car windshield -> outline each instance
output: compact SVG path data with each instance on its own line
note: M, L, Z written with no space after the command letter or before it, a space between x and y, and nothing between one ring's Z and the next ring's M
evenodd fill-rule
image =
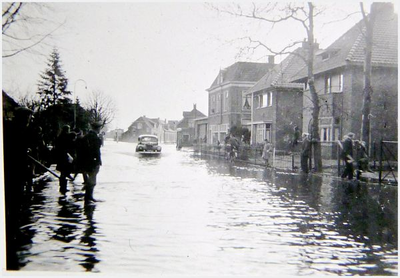
M153 137L142 137L141 140L141 142L145 143L149 143L149 142L153 143L157 143L158 141L158 139Z

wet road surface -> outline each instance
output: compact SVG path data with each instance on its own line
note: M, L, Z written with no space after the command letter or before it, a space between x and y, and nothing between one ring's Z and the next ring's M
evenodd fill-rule
M45 271L119 273L162 275L312 275L397 275L397 187L349 183L327 176L309 176L279 172L236 162L233 165L221 159L207 159L195 156L187 150L176 151L174 146L163 146L163 154L158 157L141 157L134 152L135 144L107 141L102 149L103 165L100 171L94 197L99 200L95 205L84 206L81 176L68 184L68 191L66 195L59 193L57 180L36 187L27 206L24 221L22 246L19 255L22 271Z

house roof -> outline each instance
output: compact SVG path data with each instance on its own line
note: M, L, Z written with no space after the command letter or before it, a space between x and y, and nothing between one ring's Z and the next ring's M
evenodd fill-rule
M362 19L326 49L317 54L314 65L314 74L318 74L326 71L345 66L349 63L354 64L363 64L365 54L364 50L366 45L365 36L365 27ZM372 3L372 13L376 13L376 18L374 23L373 32L372 65L397 66L398 62L398 16L394 12L393 3ZM292 78L293 81L307 77L307 69L305 66L302 71Z
M142 122L148 126L148 127L153 128L155 124L155 122L154 121L150 119L145 116L142 116L140 117L133 122L130 126L132 126L136 123L138 122Z
M263 90L269 88L273 87L296 88L303 88L303 84L294 83L290 83L291 78L296 74L305 66L305 62L303 58L307 54L306 47L302 47L298 48L290 54L279 64L277 64L262 77L252 88L247 91L247 94Z
M268 69L272 68L274 64L266 63L244 62L237 62L232 65L220 71L218 75L210 87L210 89L218 85L231 82L255 82L259 80L268 70ZM222 83L219 83L219 81L222 75Z
M198 108L193 108L192 111L184 111L183 113L183 117L186 118L195 118L195 119L199 118L206 117L203 113L198 110L196 109Z

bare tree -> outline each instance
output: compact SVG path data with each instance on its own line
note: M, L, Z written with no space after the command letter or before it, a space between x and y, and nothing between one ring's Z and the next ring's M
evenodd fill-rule
M26 107L36 112L39 110L40 106L40 101L37 97L36 95L29 93L31 92L26 92L25 94L21 95L17 98L17 102L21 105Z
M271 2L264 5L260 4L257 5L253 3L249 10L243 9L241 5L235 3L227 9L221 9L215 6L210 6L219 12L229 14L233 16L251 19L269 23L271 30L277 24L292 21L299 24L306 32L306 42L308 46L307 56L300 56L303 60L307 68L307 73L309 89L312 103L312 135L314 150L313 154L315 167L318 172L322 171L322 166L321 147L319 129L319 118L320 108L319 97L314 84L314 49L315 45L314 38L314 18L323 12L315 9L314 5L310 2L305 5L288 3L284 4L274 3ZM281 55L291 53L295 55L300 55L292 52L296 46L304 42L300 41L294 41L289 43L280 50L276 50L266 43L260 40L256 40L251 37L244 37L240 40L247 40L249 44L244 50L251 53L262 47L268 54Z
M369 147L370 125L371 99L372 93L371 79L372 63L372 57L373 35L373 28L375 20L375 13L371 13L368 17L365 12L363 3L360 1L360 6L363 17L363 22L365 29L364 37L366 44L365 48L364 65L364 86L362 108L362 117L361 134L361 138L366 144L366 149L369 150L370 146Z
M84 103L84 108L89 111L90 117L92 122L101 122L103 127L112 122L115 116L116 112L116 107L112 98L101 91L97 90L92 92L88 98Z
M10 2L4 2L2 5L2 57L7 58L12 57L22 52L28 51L37 54L42 54L37 50L37 46L45 43L53 34L57 30L65 23L55 22L51 21L49 15L53 13L51 6L45 3Z

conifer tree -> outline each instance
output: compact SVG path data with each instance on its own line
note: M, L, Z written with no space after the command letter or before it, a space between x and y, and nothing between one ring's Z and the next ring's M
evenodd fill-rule
M58 104L66 104L72 101L67 97L72 93L67 90L68 80L65 75L65 71L63 71L58 50L54 48L47 63L47 69L40 74L41 79L39 80L38 87L38 93L40 97L40 105L43 110L51 106Z

